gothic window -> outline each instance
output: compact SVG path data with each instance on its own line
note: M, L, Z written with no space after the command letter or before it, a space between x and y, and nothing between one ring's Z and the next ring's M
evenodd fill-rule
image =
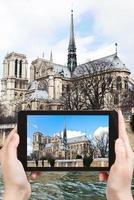
M17 77L17 73L18 63L18 59L16 59L15 62L15 77Z
M19 78L23 77L22 76L22 60L20 60L20 61L19 65L20 63L19 74Z
M128 90L128 81L126 79L124 82L124 86L125 90Z
M27 110L31 110L31 105L29 103L27 106Z
M9 75L9 73L10 67L9 69L10 65L8 62L8 70L7 74Z
M114 98L114 104L117 105L119 104L119 97L117 93Z
M122 88L122 81L121 83L122 80L120 76L118 76L116 82L117 90L121 90Z
M67 92L71 91L70 90L70 85L68 84L66 88Z
M66 86L62 85L62 90L63 94L65 91L65 87Z
M15 80L15 88L17 88L17 82Z

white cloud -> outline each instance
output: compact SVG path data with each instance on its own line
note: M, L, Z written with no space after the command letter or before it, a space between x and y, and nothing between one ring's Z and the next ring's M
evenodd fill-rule
M67 130L67 138L71 138L81 136L86 134L86 133L76 130ZM63 132L62 130L61 135L63 138ZM59 135L59 133L55 133L54 135Z
M30 155L32 152L32 141L30 137L28 137L27 140L27 155Z
M109 132L108 129L108 127L98 127L95 131L93 135L94 138L101 138L101 137L106 135L107 136Z
M1 54L0 61L1 66L0 68L0 72L2 72L2 65L3 59L7 52L14 51L27 54L29 64L34 59L39 56L41 57L43 50L45 54L45 58L49 58L50 51L53 50L54 57L54 61L62 64L66 64L67 58L67 52L69 36L70 18L70 11L72 4L72 0L34 0L11 0L1 0L0 7L0 26L1 24L0 33L0 50ZM82 19L82 14L87 13L92 14L94 20L93 29L93 33L90 32L90 22L88 27L89 33L87 36L80 36L79 32L75 29L76 37L78 63L81 63L87 60L107 55L114 52L113 45L115 42L119 42L119 50L121 59L125 62L127 67L134 73L133 64L133 60L134 42L133 38L134 32L134 28L133 24L134 14L133 10L134 4L134 0L123 0L125 1L117 0L108 1L106 0L93 0L95 1L87 0L74 0L74 17L75 25L79 23ZM104 43L95 44L97 40L102 40L103 37ZM94 45L97 47L94 51L89 47Z
M37 124L34 124L33 122L32 126L36 129L38 129L38 128Z

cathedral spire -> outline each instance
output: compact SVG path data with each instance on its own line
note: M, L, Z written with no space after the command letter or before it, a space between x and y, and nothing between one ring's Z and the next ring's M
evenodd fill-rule
M64 126L63 137L63 141L65 154L65 160L67 157L67 148L66 150L67 146L67 136L66 123L66 119L64 117Z
M51 50L50 57L50 61L52 64L53 60L53 57L52 52Z
M77 61L76 50L75 39L74 34L74 30L73 15L73 10L71 10L71 20L70 33L70 37L68 49L68 59L67 63L68 67L69 68L71 72L73 72L77 65Z

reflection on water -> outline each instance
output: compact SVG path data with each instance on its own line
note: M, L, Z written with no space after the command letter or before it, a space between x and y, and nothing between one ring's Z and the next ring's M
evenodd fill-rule
M98 180L98 173L96 172L72 172L68 173L64 172L45 172L47 173L43 173L43 174L36 182L32 183L32 195L31 200L83 200L81 199L88 200L104 200L106 199L105 194L106 184L104 183L100 183ZM3 187L1 175L0 177L0 200L2 200ZM134 192L134 184L132 186L133 194ZM133 182L134 183L134 179Z

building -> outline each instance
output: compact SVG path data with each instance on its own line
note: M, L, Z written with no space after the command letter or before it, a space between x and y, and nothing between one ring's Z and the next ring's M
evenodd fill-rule
M79 155L83 158L86 153L90 154L90 148L91 143L90 141L85 135L76 137L70 138L67 139L67 132L66 127L63 132L63 138L60 133L58 135L50 136L43 135L42 133L38 132L34 132L33 135L33 151L32 153L33 157L39 159L53 157L57 159L76 159L77 155Z
M64 107L64 103L62 99L63 94L69 89L68 87L71 82L76 76L79 81L84 75L80 73L81 69L90 68L91 63L97 63L95 62L105 63L109 63L110 67L106 72L107 74L111 74L114 81L113 89L114 88L113 94L117 91L123 91L123 92L128 90L129 85L133 86L134 82L130 76L131 72L121 60L118 56L116 43L116 50L114 54L93 61L89 61L80 65L77 64L77 57L75 40L74 29L73 15L73 11L71 11L71 15L70 36L68 49L67 66L54 63L52 53L52 51L49 60L45 59L44 57L33 60L30 67L30 81L27 77L28 64L27 59L25 55L13 52L6 55L3 64L3 76L1 80L2 89L1 90L1 104L6 106L8 111L8 115L13 116L20 110L62 110ZM114 95L110 94L109 98L114 104L118 104L119 100L119 95L118 93Z

